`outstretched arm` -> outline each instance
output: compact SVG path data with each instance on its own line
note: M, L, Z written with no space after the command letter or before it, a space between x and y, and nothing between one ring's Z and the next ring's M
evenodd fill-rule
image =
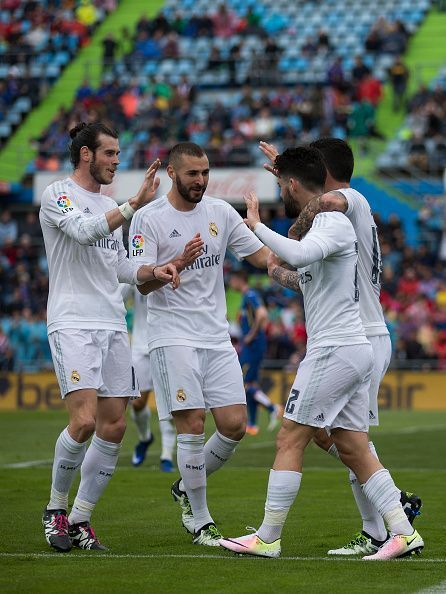
M284 287L292 290L298 292L300 289L299 283L300 273L293 268L288 264L283 262L276 254L271 253L268 259L268 275L272 278L279 284Z
M308 232L312 225L315 216L321 212L325 212L338 211L344 213L347 211L348 203L342 192L336 191L332 191L316 197L309 202L302 210L298 218L289 229L288 236L292 239L300 239Z

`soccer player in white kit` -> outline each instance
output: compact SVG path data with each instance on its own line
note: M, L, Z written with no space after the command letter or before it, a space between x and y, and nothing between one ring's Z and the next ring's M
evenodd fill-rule
M147 296L143 295L135 288L126 285L133 290L133 325L131 339L132 360L142 398L131 400L131 416L136 426L140 442L136 446L132 458L133 466L139 466L144 462L148 448L153 442L153 436L150 425L151 413L148 403L149 394L153 389L153 381L149 358L148 344L149 338L147 319ZM173 472L174 468L173 461L173 452L176 442L176 432L172 420L163 420L159 422L161 438L160 469L164 472Z
M49 269L49 292L47 312L48 336L58 382L69 413L69 425L59 436L55 449L50 500L44 511L42 520L47 542L58 551L67 552L74 546L84 549L103 549L90 524L91 513L114 472L125 427L125 410L128 398L139 396L132 365L123 303L119 282L135 284L157 279L178 286L179 278L175 266L141 266L128 260L122 241L122 225L135 211L153 198L160 180L155 177L160 161L151 165L137 194L118 208L113 200L100 193L101 184L111 184L119 161L119 144L116 132L100 123L86 124L82 123L71 130L70 157L74 167L72 175L47 187L42 196L40 217ZM79 467L81 471L81 480L71 513L67 518L69 489ZM87 439L93 438L87 450Z
M182 478L172 485L172 496L181 504L183 525L193 536L193 543L217 547L221 536L208 510L206 496L206 477L217 470L230 458L245 432L246 422L246 401L242 374L236 353L231 343L228 329L223 272L225 252L228 248L257 267L265 267L269 252L247 227L238 213L225 201L204 195L209 180L209 161L202 148L193 143L179 143L170 152L167 172L172 181L172 190L139 212L132 221L129 243L139 244L142 237L144 248L133 249L130 254L136 262L165 262L184 245L186 236L199 234L204 242L203 255L181 273L181 286L179 294L168 286L148 295L149 352L157 405L160 420L173 416L177 431L177 464ZM212 412L217 430L205 444L204 425L206 408Z
M351 222L358 238L358 284L360 295L360 316L368 339L374 351L374 366L369 391L369 425L377 426L379 422L378 407L378 396L379 386L387 370L391 357L391 342L379 298L380 292L380 276L382 267L378 231L371 212L370 206L364 196L349 186L354 167L354 158L350 146L344 141L337 138L322 138L309 145L321 153L327 172L327 176L324 188L325 192L308 203L290 229L289 237L297 239L306 234L311 227L314 218L319 212L334 211L343 212ZM366 498L354 473L350 469L349 478L353 494L362 518L362 531L357 533L350 542L340 548L329 550L327 554L344 555L365 554L375 552L389 537L381 516ZM299 291L299 272L291 271L277 265L271 275L280 285ZM411 524L420 512L421 500L414 494L401 491L401 502ZM318 445L333 456L338 457L338 452L332 438L324 431L319 431L314 440ZM277 153L275 146L262 142L260 148L273 164ZM369 441L369 446L373 454L378 457L373 442ZM264 166L271 171L271 165Z
M383 517L392 536L377 553L363 558L385 560L421 550L425 543L412 527L401 505L400 494L389 473L370 451L368 441L368 391L373 368L373 350L366 337L360 316L357 265L357 238L349 219L339 212L324 212L316 215L309 231L300 242L282 237L261 224L258 212L258 198L252 193L246 198L248 223L255 233L276 255L271 256L268 269L272 274L279 258L298 269L300 287L303 294L308 339L306 356L302 362L286 404L283 423L278 435L276 458L270 474L263 523L254 534L219 541L222 546L239 553L278 558L281 552L280 537L288 512L300 488L304 450L320 428L330 431L341 460L355 473L367 497ZM307 203L324 193L326 170L319 152L315 148L301 147L287 150L274 161L287 216L294 218Z

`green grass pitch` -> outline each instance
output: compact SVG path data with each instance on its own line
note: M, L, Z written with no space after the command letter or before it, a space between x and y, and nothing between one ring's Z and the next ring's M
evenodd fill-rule
M206 593L260 593L415 592L446 592L445 482L446 478L446 412L383 412L379 429L371 432L382 461L391 471L399 487L417 492L423 499L423 512L415 524L425 540L425 549L420 557L384 563L328 558L325 551L344 544L360 527L346 472L337 461L311 446L306 453L302 488L288 518L282 540L282 559L241 558L221 549L194 546L180 524L179 509L170 497L170 485L178 474L163 474L158 469L160 439L156 430L156 440L144 465L137 469L131 467L130 458L136 434L130 421L118 468L93 517L93 525L102 542L110 548L107 552L99 553L75 550L65 555L54 553L45 543L40 520L49 493L52 451L57 436L67 419L61 412L16 412L0 414L0 513L2 533L0 544L0 592L58 592L69 591L101 592ZM236 536L246 533L246 525L257 527L262 519L268 472L274 456L274 435L266 431L264 414L262 431L255 437L247 436L225 469L208 478L208 497L211 513L225 536ZM213 431L210 417L207 430Z

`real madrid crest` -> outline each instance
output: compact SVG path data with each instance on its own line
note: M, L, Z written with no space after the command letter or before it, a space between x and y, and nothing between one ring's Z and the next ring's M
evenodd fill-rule
M212 237L216 237L218 234L218 229L217 225L213 222L210 222L209 225L209 232Z
M78 383L80 380L80 375L77 370L73 370L71 376L71 382L74 383Z
M176 398L178 402L184 402L186 399L186 395L183 389L178 389L177 391Z

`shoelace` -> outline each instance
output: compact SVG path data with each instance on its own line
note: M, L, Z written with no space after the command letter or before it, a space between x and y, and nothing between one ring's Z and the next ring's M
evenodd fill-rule
M357 545L364 544L367 540L362 533L357 533L350 542L346 545L345 544L345 548L353 548Z
M211 525L208 529L209 532L213 538L222 538L222 536L215 525Z
M62 514L59 514L54 517L53 523L58 533L58 535L65 535L68 529L68 520L66 516Z

